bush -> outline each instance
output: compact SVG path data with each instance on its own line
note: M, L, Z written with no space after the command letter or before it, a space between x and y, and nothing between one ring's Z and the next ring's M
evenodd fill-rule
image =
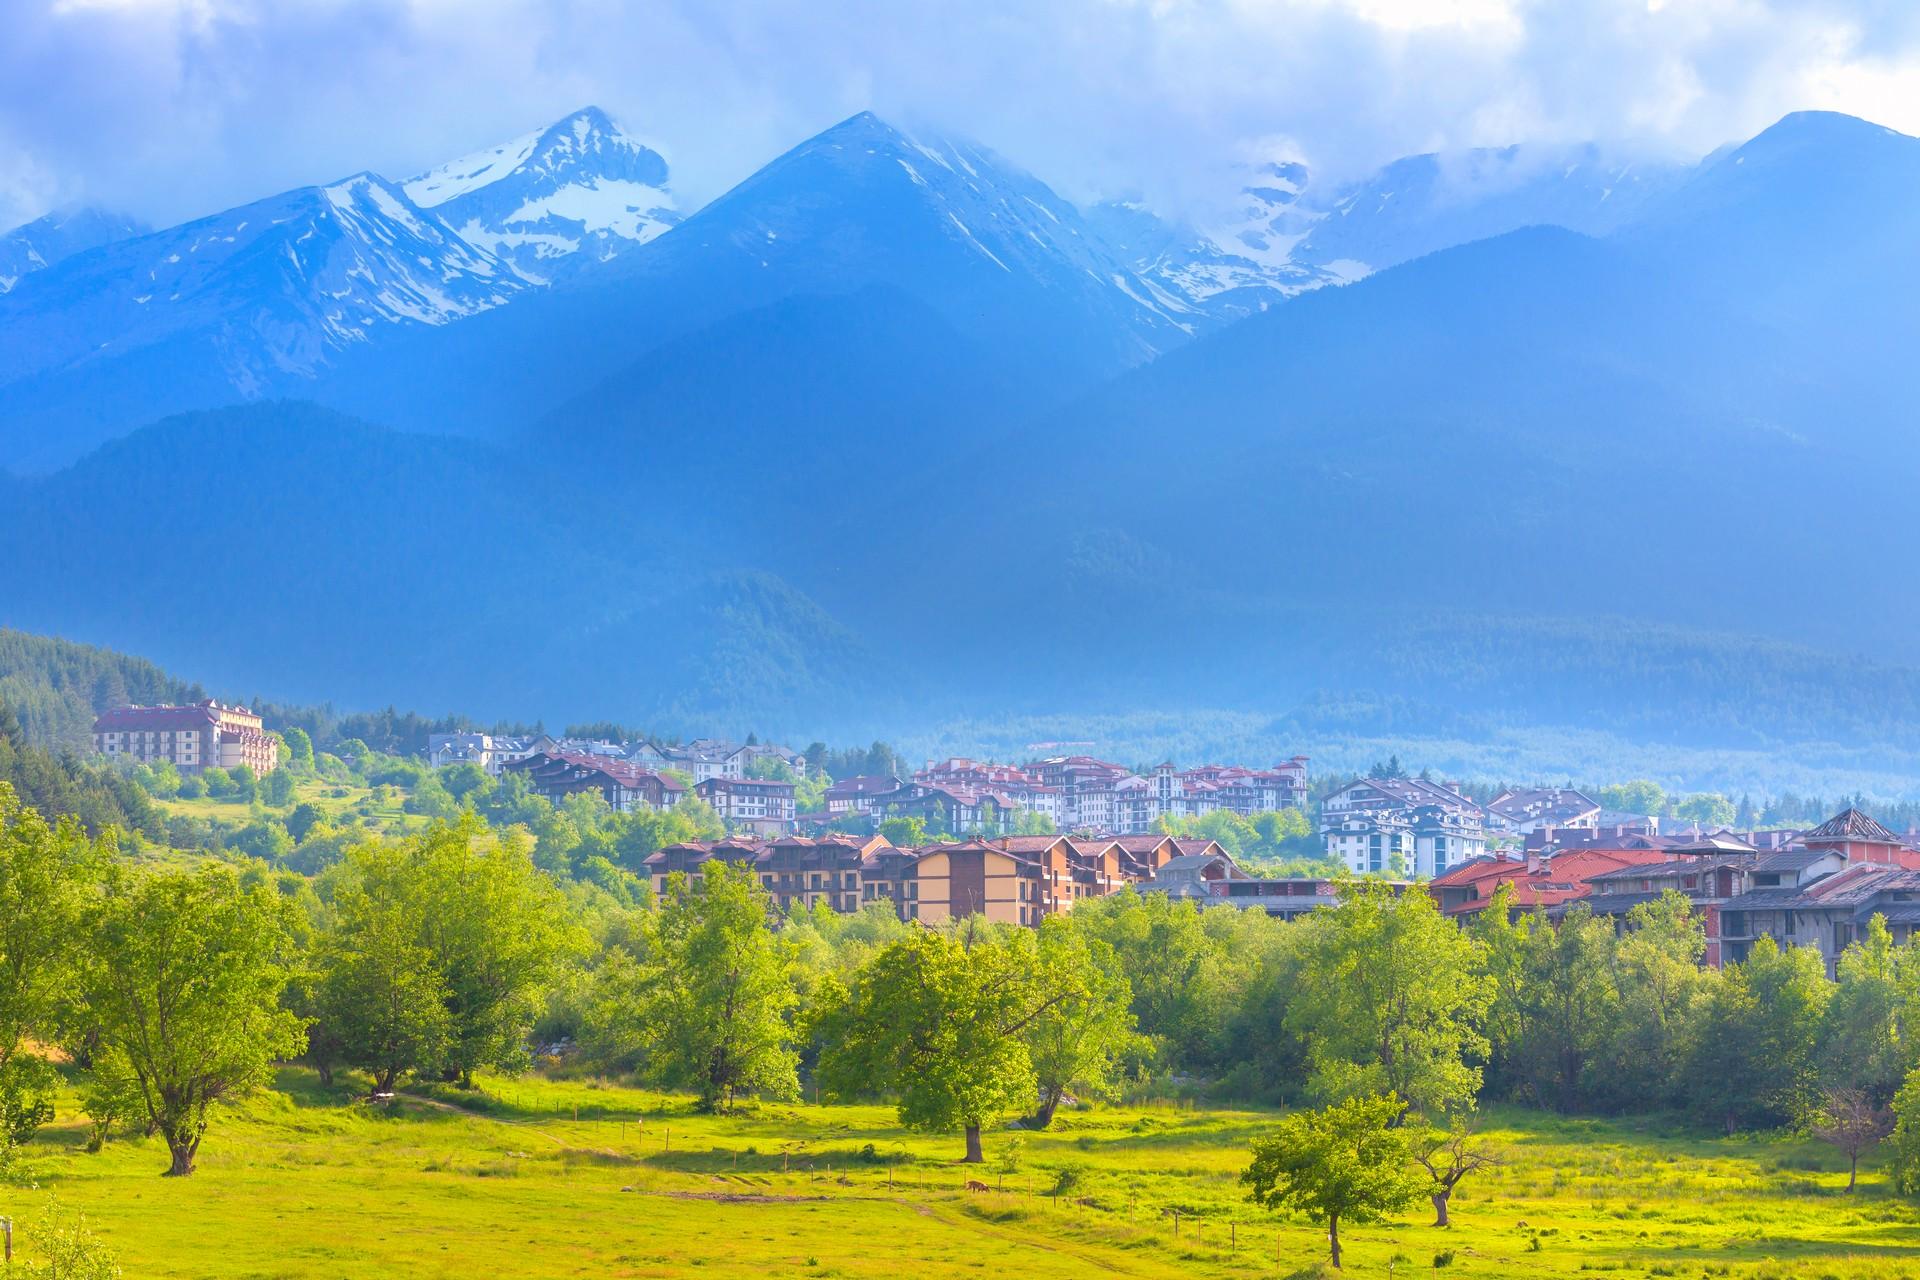
M49 1063L37 1057L22 1054L14 1057L0 1073L0 1145L16 1145L26 1143L53 1116L53 1101L59 1086L57 1074Z
M277 863L285 860L294 851L294 842L287 829L277 821L260 817L229 837L227 845L250 856Z
M269 774L260 782L259 793L264 804L275 807L284 807L292 802L294 791L294 781L291 773L285 768Z
M37 1260L26 1261L20 1270L24 1280L119 1280L122 1272L112 1252L89 1229L83 1216L66 1212L54 1205L40 1221L28 1227L24 1232L27 1254Z
M208 786L203 777L195 775L183 778L178 789L178 795L185 799L198 799L204 797L208 794Z
M1920 1068L1916 1068L1908 1077L1892 1103L1895 1126L1889 1145L1888 1167L1891 1180L1899 1194L1920 1198Z

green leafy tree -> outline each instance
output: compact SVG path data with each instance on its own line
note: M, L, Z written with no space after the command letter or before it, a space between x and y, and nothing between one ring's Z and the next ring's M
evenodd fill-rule
M258 788L259 797L262 803L271 807L284 808L292 803L295 787L292 772L285 768L273 771L260 780Z
M1900 1086L1912 1047L1907 1043L1904 1024L1906 970L1913 965L1911 953L1895 946L1883 916L1877 913L1869 921L1866 935L1844 950L1836 966L1838 980L1826 1009L1819 1058L1821 1076L1830 1089L1862 1091L1874 1106L1884 1106Z
M1729 826L1735 821L1736 809L1731 799L1719 793L1697 793L1682 798L1673 804L1673 816L1710 827Z
M1683 893L1667 889L1659 899L1637 905L1628 913L1627 929L1615 946L1616 983L1619 995L1617 1022L1611 1040L1606 1083L1610 1101L1619 1106L1641 1106L1653 1098L1681 1101L1687 1061L1695 1051L1704 1010L1716 974L1699 965L1706 948L1704 921Z
M1817 1101L1817 1048L1830 986L1820 953L1812 948L1779 948L1770 937L1758 940L1745 962L1725 966L1708 1002L1690 1074L1697 1104L1719 1117L1730 1134L1744 1122L1783 1124L1798 1121L1811 1113Z
M292 840L298 843L304 842L312 831L326 821L326 812L313 802L303 802L293 808L286 821L285 826Z
M473 793L482 792L492 784L492 780L480 765L470 762L463 762L440 769L437 774L440 783L451 796L458 801L464 801Z
M429 775L422 778L409 795L404 806L407 812L444 820L452 819L460 809L455 799L435 776Z
M1365 880L1342 883L1338 906L1311 914L1296 925L1305 932L1300 988L1286 1016L1289 1029L1306 1043L1315 1091L1325 1098L1392 1093L1425 1115L1449 1113L1469 1107L1481 1083L1481 1069L1469 1061L1485 1058L1489 1045L1481 1029L1492 995L1492 983L1481 969L1476 943L1441 914L1431 894L1415 891L1397 895L1385 881Z
M1889 1145L1888 1170L1895 1189L1904 1196L1920 1198L1920 1067L1916 1067L1907 1077L1894 1099L1891 1109L1894 1120L1894 1127Z
M283 752L283 765L303 773L311 773L315 768L316 761L312 739L306 730L297 726L292 726L284 730L281 735L285 748Z
M744 1094L788 1099L798 1096L798 1057L790 1015L796 1004L793 946L771 932L768 898L750 869L716 862L708 866L697 885L676 876L661 903L644 963L621 951L618 961L603 967L593 1041L637 1049L643 1072L660 1083L695 1088L701 1111L727 1110Z
M1067 994L1031 1021L1025 1034L1039 1089L1039 1103L1031 1124L1046 1129L1068 1089L1094 1097L1110 1093L1117 1063L1136 1041L1129 985L1110 948L1098 940L1089 940L1066 918L1056 917L1045 920L1038 933L1038 953L1044 986Z
M1272 1133L1252 1142L1252 1161L1241 1177L1251 1201L1271 1210L1291 1210L1325 1226L1333 1267L1342 1268L1341 1223L1375 1223L1418 1202L1425 1180L1409 1166L1411 1133L1397 1126L1407 1104L1395 1096L1361 1094L1316 1111L1298 1111L1284 1118Z
M280 1007L289 943L285 906L265 884L246 885L231 869L210 867L196 872L113 873L97 910L78 987L86 1027L94 1034L111 1071L133 1082L146 1121L168 1144L171 1176L190 1175L214 1105L245 1096L269 1080L272 1061L298 1052L303 1038L300 1020Z
M1619 994L1615 982L1615 935L1611 922L1597 919L1584 904L1577 904L1556 927L1539 918L1526 933L1514 1016L1518 1032L1508 1049L1512 1067L1526 1094L1539 1104L1565 1111L1578 1110L1588 1099L1594 1068L1604 1063L1618 1020Z
M910 1128L931 1132L964 1131L966 1163L982 1162L982 1127L1032 1103L1038 1089L1024 1032L1070 991L1049 992L1036 978L1037 945L1030 930L1000 931L969 923L964 934L926 930L894 942L876 954L844 987L832 982L822 994L820 1040L827 1047L820 1066L820 1082L830 1094L846 1098L884 1091L895 1094L901 1121Z
M87 907L115 845L111 834L95 845L72 818L53 826L17 801L10 786L0 781L0 1145L24 1141L51 1116L58 1080L44 1059L26 1050L30 1040L44 1042L55 1036L64 999L73 979L74 937L80 932Z
M1014 812L1012 834L1029 836L1055 834L1056 827L1053 819L1045 814L1028 808L1020 808Z
M430 946L431 931L425 917L434 899L404 882L402 862L382 846L363 846L348 853L345 876L336 891L333 923L320 944L317 962L320 975L314 998L321 1043L309 1045L369 1073L372 1095L388 1094L406 1072L425 1074L441 1069L454 1037L454 1019L442 959Z
M557 887L535 867L523 843L490 837L480 820L470 815L453 824L440 823L401 841L367 843L352 851L342 869L343 894L362 893L368 905L360 917L342 916L342 928L390 912L364 939L350 936L344 949L329 949L328 955L366 956L377 945L399 950L409 963L425 970L402 989L398 973L390 990L396 1009L411 1014L423 1009L429 985L436 984L447 1016L445 1044L430 1058L423 1050L437 1043L438 1032L424 1025L393 1042L421 1049L407 1066L417 1070L432 1062L446 1079L470 1085L474 1071L486 1068L517 1071L528 1063L526 1038L563 954L578 942ZM335 1029L343 1041L365 1043L359 1033L343 1026Z
M1312 827L1304 811L1295 808L1257 813L1252 820L1259 841L1253 852L1260 857L1277 859L1319 852L1313 845Z
M1164 1065L1192 1068L1204 1063L1231 1000L1221 947L1210 937L1195 903L1161 894L1139 894L1128 888L1120 893L1079 903L1072 916L1076 927L1111 950L1130 985L1137 1030L1150 1039Z
M1663 814L1666 810L1667 798L1663 788L1655 781L1641 779L1599 788L1595 798L1604 809L1625 813L1655 816Z
M928 832L924 819L917 817L890 817L881 822L879 832L891 844L898 848L912 848L927 844Z

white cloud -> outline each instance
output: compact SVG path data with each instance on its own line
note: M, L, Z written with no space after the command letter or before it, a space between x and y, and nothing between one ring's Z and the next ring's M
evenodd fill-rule
M662 0L642 5L616 0L12 0L0 58L0 223L31 215L52 200L87 196L166 221L366 167L401 176L596 103L669 150L683 195L704 200L810 133L862 108L961 130L994 145L1075 197L1129 190L1172 210L1206 204L1234 160L1284 154L1332 174L1353 173L1414 150L1579 139L1694 153L1754 132L1789 110L1820 105L1920 131L1920 6L1870 0L972 0Z

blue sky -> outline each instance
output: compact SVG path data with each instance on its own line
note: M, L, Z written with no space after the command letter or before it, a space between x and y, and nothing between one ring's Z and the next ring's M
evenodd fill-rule
M968 133L1031 168L1073 198L1136 194L1168 213L1198 212L1229 189L1235 165L1293 157L1328 175L1352 174L1406 153L1448 147L1594 139L1621 149L1692 155L1752 133L1793 108L1837 108L1920 133L1920 5L1908 0L967 0L753 0L3 0L0 4L0 228L74 200L95 200L165 223L367 167L397 178L595 103L668 154L685 204L708 199L787 146L860 108Z

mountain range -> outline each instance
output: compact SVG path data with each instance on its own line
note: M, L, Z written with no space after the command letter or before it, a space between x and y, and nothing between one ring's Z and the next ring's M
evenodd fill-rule
M986 148L856 116L799 145L701 209L680 210L661 155L593 110L398 184L366 173L176 227L49 254L0 304L0 544L0 622L133 648L192 675L310 698L455 708L481 715L652 718L663 727L866 734L916 725L1208 709L1292 734L1413 742L1473 769L1549 770L1598 741L1656 747L1698 774L1713 753L1875 763L1878 777L1920 785L1920 653L1901 512L1920 472L1913 432L1918 141L1845 116L1803 113L1690 166L1623 162L1586 147L1420 156L1328 190L1297 164L1250 173L1230 215L1201 228L1124 201L1079 208Z

